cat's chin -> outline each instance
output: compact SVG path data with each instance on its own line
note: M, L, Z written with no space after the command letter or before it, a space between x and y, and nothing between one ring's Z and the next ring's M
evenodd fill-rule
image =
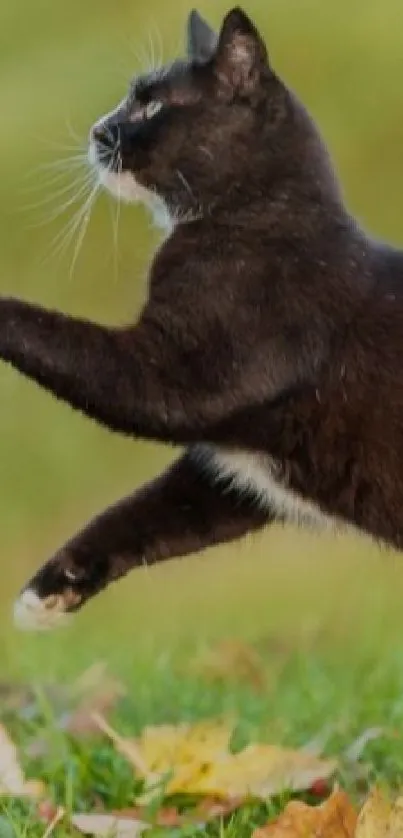
M103 187L119 201L124 201L128 203L142 203L149 209L153 217L155 226L161 229L167 234L171 233L174 226L174 221L163 199L159 197L156 193L150 190L138 183L132 173L128 172L116 173L96 164L99 180ZM94 160L91 160L91 152L90 154L90 161L94 166Z
M117 199L132 203L136 203L141 202L149 206L155 198L154 194L149 190L137 182L134 176L130 172L114 173L105 168L99 168L99 179L103 186Z

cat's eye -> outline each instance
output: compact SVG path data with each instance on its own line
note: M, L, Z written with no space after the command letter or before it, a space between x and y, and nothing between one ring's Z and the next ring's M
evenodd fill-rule
M163 102L156 100L151 101L144 107L143 112L144 118L149 119L153 118L156 114L160 112L163 106Z

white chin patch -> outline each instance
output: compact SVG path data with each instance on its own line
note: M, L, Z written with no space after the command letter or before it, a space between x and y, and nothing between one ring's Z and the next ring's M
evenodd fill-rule
M31 589L27 589L22 593L20 597L16 602L14 608L14 619L16 626L20 629L29 631L48 630L63 625L68 621L69 617L65 610L65 600L62 595L52 595L46 598L42 599Z
M88 152L88 159L90 163L97 171L100 182L111 194L119 200L123 200L129 202L143 202L149 205L155 198L154 194L149 190L137 182L132 173L126 171L121 173L111 171L100 163L97 154L95 144L90 142Z
M90 164L96 168L100 182L108 192L114 196L119 201L124 201L130 203L142 203L149 209L152 214L155 226L161 229L168 235L171 233L174 227L174 220L169 211L163 199L158 196L155 192L148 189L137 182L133 174L127 171L120 173L110 171L99 163L94 142L89 144L88 157Z
M134 177L130 172L125 172L119 173L111 172L104 168L100 168L99 173L100 181L107 190L119 200L123 200L129 202L141 202L149 205L152 201L154 197L150 191L138 183Z

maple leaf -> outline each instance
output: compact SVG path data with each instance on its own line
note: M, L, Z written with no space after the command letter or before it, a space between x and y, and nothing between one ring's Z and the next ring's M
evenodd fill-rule
M266 799L285 790L297 791L307 789L318 779L326 779L334 773L337 766L336 760L324 760L303 751L293 750L272 745L252 744L237 754L229 754L226 758L211 765L208 770L202 771L192 784L192 793L208 794L228 798L237 797Z
M101 717L97 716L97 722L146 781L146 791L140 800L149 802L159 791L155 787L157 783L166 780L165 793L169 795L180 793L195 795L206 795L223 800L240 799L265 799L286 789L299 790L309 789L316 780L329 778L338 766L335 760L325 760L303 750L294 750L263 744L250 745L237 754L232 754L229 748L234 726L231 722L206 721L194 724L166 725L145 728L140 737L135 740L121 738Z
M0 725L0 796L25 796L37 798L43 794L45 789L44 784L39 781L33 780L26 780L18 759L17 749L3 725Z
M314 838L356 838L357 814L347 794L343 791L337 790L325 801L321 804L313 807L299 801L293 801L289 802L279 817L265 826L255 830L251 838ZM373 838L379 838L374 833Z

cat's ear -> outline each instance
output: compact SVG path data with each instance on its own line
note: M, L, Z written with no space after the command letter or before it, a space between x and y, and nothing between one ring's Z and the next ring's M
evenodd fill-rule
M266 46L257 29L253 23L243 10L238 7L228 13L224 19L218 41L215 59L216 72L221 80L235 89L252 91L260 80L263 69L268 67L268 58Z
M217 46L218 39L216 34L206 21L201 16L197 10L192 10L189 15L187 27L187 47L188 57L192 60L200 61L201 62L210 60L214 54Z

